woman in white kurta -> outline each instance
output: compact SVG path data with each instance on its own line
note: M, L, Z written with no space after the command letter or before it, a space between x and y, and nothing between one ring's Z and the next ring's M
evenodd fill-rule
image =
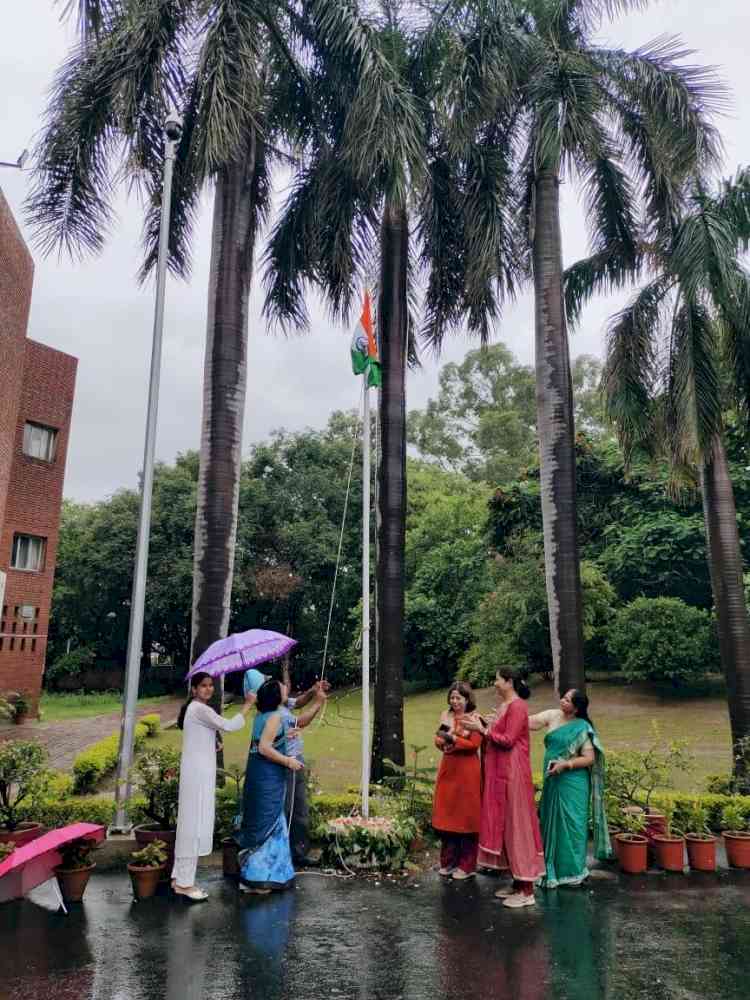
M238 731L244 726L247 714L255 700L254 694L247 697L239 714L230 719L223 718L208 705L214 690L213 679L207 673L198 673L191 680L191 696L181 712L177 723L183 730L178 813L172 886L175 893L196 901L204 900L208 896L194 884L198 857L211 853L213 845L216 777L216 735L218 731Z

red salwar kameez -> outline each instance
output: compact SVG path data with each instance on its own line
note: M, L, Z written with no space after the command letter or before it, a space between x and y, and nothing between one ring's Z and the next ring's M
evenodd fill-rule
M452 720L452 733L455 738L454 743L444 749L437 777L433 805L432 825L441 838L441 868L446 870L458 868L467 874L473 873L476 869L481 810L480 792L481 778L481 769L478 751L482 741L481 734L461 729L461 722L460 718ZM436 745L442 750L442 742L436 739Z
M527 710L521 699L514 698L490 728L484 747L481 821L479 843L479 864L484 867L511 872L517 890L531 895L534 882L546 871L540 829L535 804L529 752L529 731Z

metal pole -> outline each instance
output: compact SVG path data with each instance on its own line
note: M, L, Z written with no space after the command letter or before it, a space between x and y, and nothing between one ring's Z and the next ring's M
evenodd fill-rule
M127 806L130 795L130 772L132 763L144 621L145 594L147 575L156 434L161 363L166 271L169 233L173 166L177 148L182 132L182 119L171 113L165 122L164 133L164 160L162 202L157 264L156 291L149 390L144 452L142 489L130 615L125 683L115 795L116 810L111 832L128 832L130 828L127 815Z
M370 439L371 435L370 422L369 389L368 383L369 371L363 373L364 381L363 434L362 510L363 521L362 528L362 698L362 814L366 819L369 815L370 749L370 559Z

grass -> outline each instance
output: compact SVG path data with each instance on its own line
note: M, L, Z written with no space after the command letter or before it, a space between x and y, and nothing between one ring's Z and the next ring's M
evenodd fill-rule
M88 718L119 712L122 706L122 695L117 692L108 692L84 694L74 693L55 693L43 692L40 704L43 722L65 721ZM138 700L138 707L148 707L170 700L170 696L157 696Z
M721 697L672 698L636 686L628 687L604 683L589 684L590 710L606 750L644 749L652 740L652 719L657 722L664 740L685 739L696 760L690 773L675 776L675 788L687 791L702 791L708 774L726 773L730 770L729 727L726 703ZM330 696L322 723L317 720L305 731L305 756L324 791L342 791L359 781L361 698L359 691ZM411 695L405 701L405 731L407 744L425 747L419 764L437 766L439 755L433 744L433 737L447 700L443 690ZM237 733L225 734L225 763L245 766L248 742L248 727ZM556 705L551 685L542 683L535 687L529 707L531 713ZM543 753L543 738L536 734L532 738L532 769L541 772ZM494 705L494 692L489 689L478 692L478 709L488 711ZM164 731L158 738L161 744L179 747L181 736L178 730Z

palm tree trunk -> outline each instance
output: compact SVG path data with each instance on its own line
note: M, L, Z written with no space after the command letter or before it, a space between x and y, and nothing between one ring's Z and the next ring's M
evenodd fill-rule
M745 741L750 740L750 624L743 590L742 565L735 502L724 445L719 434L712 440L711 453L704 460L701 479L704 516L708 548L708 560L717 620L720 654L726 680L734 759L733 773L740 790L747 794L750 790L750 747Z
M535 302L536 391L546 581L555 685L558 692L585 686L583 655L582 608L576 513L576 465L571 370L563 299L562 260L558 174L554 169L539 172L536 180L533 255Z
M379 410L381 455L379 467L378 558L376 572L378 622L377 662L374 699L374 722L371 779L378 782L384 775L383 760L388 758L399 764L404 764L403 705L404 620L406 479L406 419L405 388L407 341L407 271L409 244L408 220L405 208L386 202L383 214L381 234L380 292L378 314L382 379Z
M255 136L251 135L245 159L222 170L215 189L204 380L202 427L195 534L191 661L194 661L214 641L228 634L240 481L242 432L245 404L247 364L248 308L257 220L255 184L262 152ZM221 710L221 685L216 685L215 706Z

